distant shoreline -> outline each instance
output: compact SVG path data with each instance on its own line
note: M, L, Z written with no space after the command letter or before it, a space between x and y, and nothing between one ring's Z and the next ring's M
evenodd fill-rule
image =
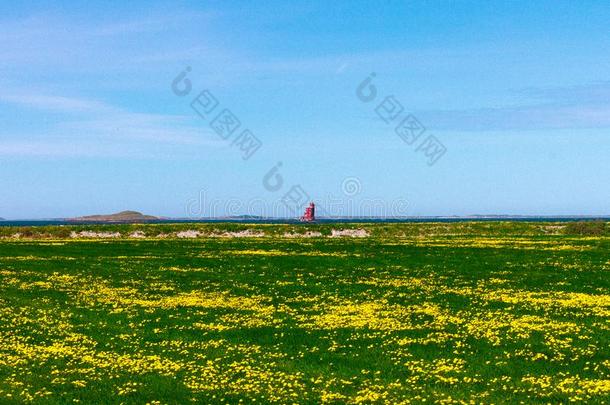
M588 220L601 220L610 221L610 216L467 216L461 217L451 216L447 217L443 216L433 217L424 216L420 217L386 218L367 217L319 218L313 223L424 223L443 222L447 223L456 222L568 222ZM72 219L40 219L6 220L0 221L0 226L69 226L102 225L149 224L211 223L269 224L302 224L298 219L282 218L264 219L266 218L256 219L250 218L244 219L227 217L227 218L194 219L176 218L159 219L139 221L80 221ZM312 223L302 223L306 225Z

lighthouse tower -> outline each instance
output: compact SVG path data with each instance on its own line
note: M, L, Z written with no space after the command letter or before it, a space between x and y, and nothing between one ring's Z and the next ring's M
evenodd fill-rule
M304 213L302 217L301 216L301 221L306 222L311 222L315 221L315 205L312 201L309 206L306 208Z

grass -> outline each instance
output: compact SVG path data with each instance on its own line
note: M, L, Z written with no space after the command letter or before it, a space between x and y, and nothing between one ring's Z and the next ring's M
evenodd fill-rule
M496 222L492 223L419 224L244 225L240 224L116 225L0 229L0 311L0 403L115 404L172 403L402 403L450 403L610 402L610 236L573 234L561 224ZM368 238L328 238L333 229L365 229ZM121 233L121 238L76 238L71 232ZM249 230L264 237L217 237L222 233ZM199 238L176 238L175 233L188 230L201 231ZM305 232L321 232L321 237L286 237ZM136 231L144 238L129 238Z

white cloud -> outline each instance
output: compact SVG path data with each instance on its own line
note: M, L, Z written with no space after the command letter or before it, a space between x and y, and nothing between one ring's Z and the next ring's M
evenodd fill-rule
M51 95L28 93L6 93L0 95L0 101L38 109L54 111L68 112L72 113L79 112L83 112L98 113L119 110L107 104L96 100L91 100L79 98Z
M506 107L454 110L421 111L417 113L418 117L431 128L442 130L484 131L505 130L583 129L592 128L610 128L610 82L597 82L577 86L559 87L528 88L517 92L523 96L533 100L534 104L524 105L516 107Z
M39 141L3 141L0 144L0 155L14 157L116 157L146 157L143 153L114 146L97 144L93 143L51 140Z
M154 150L164 144L168 153L181 153L180 148L193 149L194 145L203 151L224 145L203 120L199 121L196 116L142 113L129 111L102 101L69 96L11 92L0 97L0 102L16 105L30 109L43 110L62 118L59 122L54 124L37 134L33 133L22 134L11 132L0 133L1 145L0 154L7 155L34 156L118 156L147 155L147 149Z

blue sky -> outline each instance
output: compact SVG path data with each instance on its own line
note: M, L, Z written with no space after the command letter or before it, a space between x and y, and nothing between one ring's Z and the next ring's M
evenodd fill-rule
M65 217L132 209L163 216L246 214L277 215L273 207L297 184L326 214L467 215L471 214L610 215L610 76L610 6L607 2L569 1L505 2L443 1L175 2L56 2L0 3L0 218ZM263 144L247 161L231 138L224 140L209 125L215 115L202 119L191 109L191 101L205 89L219 101L218 111L228 107L242 124L233 136L248 128ZM412 145L393 132L397 123L411 114L427 129ZM374 110L389 95L405 108L401 116L387 124ZM377 98L366 104L356 96L357 86L373 72ZM192 91L184 97L174 94L171 82L188 66ZM432 166L420 145L433 135L445 151ZM273 192L263 185L263 178L280 161L281 188ZM364 208L371 201L384 205L371 213ZM401 202L399 213L388 207ZM356 191L345 191L350 182Z

